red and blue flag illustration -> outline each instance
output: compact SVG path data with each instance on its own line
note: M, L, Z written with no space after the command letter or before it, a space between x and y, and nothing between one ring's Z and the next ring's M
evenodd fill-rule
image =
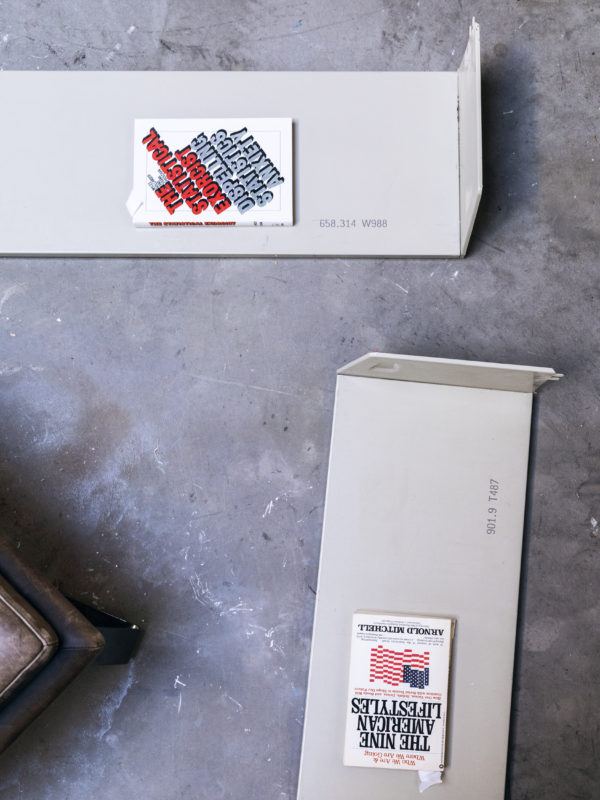
M418 688L423 689L429 685L429 651L418 653L409 648L401 651L389 649L380 645L371 649L370 664L370 682L380 681L391 686L397 686L403 683L409 684L411 688Z

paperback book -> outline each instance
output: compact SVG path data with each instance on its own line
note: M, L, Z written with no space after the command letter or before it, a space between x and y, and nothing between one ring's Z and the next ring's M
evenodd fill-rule
M273 226L293 224L292 125L291 118L212 118L208 119L136 119L134 127L134 162L133 189L127 204L135 226L145 227Z
M380 612L359 611L353 615L349 686L346 714L344 765L349 766L434 771L444 770L450 657L454 624L451 619Z

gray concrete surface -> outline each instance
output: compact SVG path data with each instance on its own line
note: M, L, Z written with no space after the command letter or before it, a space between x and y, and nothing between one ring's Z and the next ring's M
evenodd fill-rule
M4 69L455 69L473 12L482 24L485 128L485 195L468 258L464 261L274 260L0 260L0 523L28 557L71 593L140 622L148 629L142 649L130 667L93 667L0 760L0 800L291 800L295 793L336 367L370 349L553 366L568 376L541 394L517 680L510 783L513 800L598 797L600 567L600 360L598 255L600 10L591 0L477 2L234 2L96 2L3 0L0 6L0 66Z

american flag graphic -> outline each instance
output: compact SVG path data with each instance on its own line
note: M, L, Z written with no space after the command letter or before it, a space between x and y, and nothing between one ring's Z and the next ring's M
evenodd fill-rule
M409 684L411 688L418 688L423 689L429 685L429 650L419 654L411 649L405 649L401 651L392 650L379 646L371 648L370 667L370 682L380 681L391 686L397 686L403 683Z

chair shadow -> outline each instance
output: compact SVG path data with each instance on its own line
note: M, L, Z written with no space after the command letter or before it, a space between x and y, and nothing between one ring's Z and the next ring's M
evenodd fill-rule
M77 479L75 466L69 469L56 468L61 456L61 447L41 450L30 447L32 438L39 437L41 431L23 433L28 410L0 401L0 414L4 422L0 429L0 531L16 548L23 560L45 576L66 595L93 607L137 623L148 619L149 611L143 592L144 578L135 575L131 543L126 535L101 538L97 529L103 525L110 529L112 517L101 517L94 528L84 508L70 502ZM127 665L90 665L66 689L21 735L0 758L0 799L20 797L26 784L33 797L39 789L39 770L48 768L46 786L54 785L58 792L60 781L60 763L66 768L77 762L83 771L85 761L106 739L114 715L131 683L131 663ZM125 531L136 523L120 513L118 527ZM152 585L152 598L162 606L161 587ZM143 639L137 656L144 658ZM39 420L34 426L43 427Z

